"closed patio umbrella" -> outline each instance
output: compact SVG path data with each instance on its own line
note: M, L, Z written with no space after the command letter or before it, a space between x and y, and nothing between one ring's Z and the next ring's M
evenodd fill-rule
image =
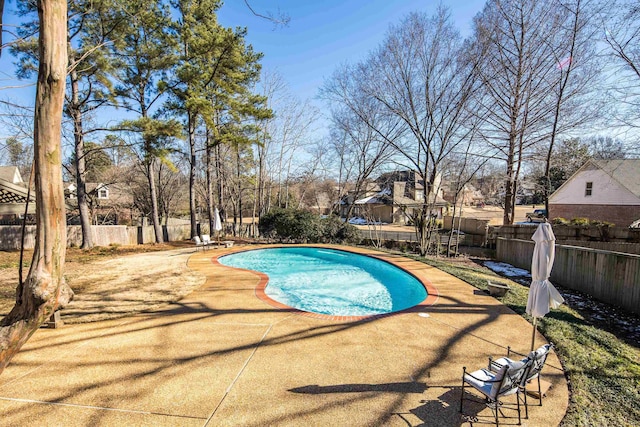
M213 222L213 227L218 237L218 245L219 243L219 233L221 229L222 231L222 224L218 208L217 207L214 209Z
M551 225L546 222L542 222L537 228L532 237L535 243L531 269L532 281L529 292L526 309L526 313L532 316L534 326L531 346L531 350L534 349L537 318L545 316L549 312L551 308L556 308L565 301L564 299L549 280L555 256L555 237Z

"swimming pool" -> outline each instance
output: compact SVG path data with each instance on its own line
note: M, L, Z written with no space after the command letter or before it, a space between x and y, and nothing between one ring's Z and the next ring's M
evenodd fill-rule
M223 265L263 272L270 277L264 293L269 297L282 304L304 311L321 314L343 316L365 316L383 314L404 310L419 304L427 298L427 291L420 281L405 271L387 262L370 257L340 250L310 247L288 247L252 250L223 256L217 259Z

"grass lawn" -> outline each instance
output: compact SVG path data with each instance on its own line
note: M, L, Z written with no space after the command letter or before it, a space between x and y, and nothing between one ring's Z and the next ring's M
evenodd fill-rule
M557 353L563 364L567 376L570 389L570 401L568 411L561 426L640 426L640 349L626 343L611 333L602 330L590 324L577 311L563 305L538 321L538 329L547 339L555 344ZM530 317L525 314L528 292L528 288L505 278L501 277L481 266L474 266L440 258L424 259L413 257L463 280L480 289L486 289L486 279L491 278L494 282L508 283L512 290L499 300L516 312L531 321Z

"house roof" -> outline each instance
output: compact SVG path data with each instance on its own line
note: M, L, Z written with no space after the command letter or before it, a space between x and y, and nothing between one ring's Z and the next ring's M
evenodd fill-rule
M371 196L356 200L354 204L360 205L365 204L391 204L392 200L390 196L391 196L391 190L385 189Z
M393 196L390 189L386 189L372 196L366 197L355 201L354 204L360 205L369 204L384 204L391 205L393 204L411 207L418 207L424 205L423 201L403 196ZM434 202L435 206L446 206L449 202L436 195Z
M640 199L640 159L630 159L600 160L590 159L584 163L581 167L558 188L554 192L549 198L550 202L556 198L574 178L586 170L593 169L598 169L609 175L611 179L617 182L621 187L626 189L636 197Z
M619 159L617 160L592 160L593 163L608 174L621 185L631 192L637 197L640 197L640 159Z
M23 181L18 168L15 166L0 166L0 179L14 184L22 183Z

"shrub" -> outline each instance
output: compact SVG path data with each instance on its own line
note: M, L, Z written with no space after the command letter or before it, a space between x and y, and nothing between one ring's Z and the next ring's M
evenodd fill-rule
M393 249L397 247L397 243L395 240L391 239L384 241L383 246L388 249Z
M282 230L278 229L278 234L289 234L289 238L295 240L304 242L308 241L315 242L319 241L321 234L320 222L318 217L310 212L299 210L295 210L293 214L293 221L286 225Z
M589 225L590 222L588 218L580 217L576 217L578 218L572 218L571 220L571 224L574 225L581 226L585 226Z
M276 208L278 209L274 209L260 217L258 226L260 234L265 237L270 238L274 238L276 234L276 224L280 217L280 216L285 214L283 209Z
M336 238L336 242L340 243L344 242L345 243L358 244L361 239L359 231L356 227L348 223L344 223L338 231Z
M616 224L606 221L596 220L592 220L594 221L591 221L591 225L592 225L600 227L614 227L615 225Z
M345 223L336 215L331 215L327 217L320 220L321 230L321 241L326 243L333 242L338 234Z
M319 220L316 215L309 212L295 209L285 209L277 208L264 215L260 218L259 227L260 233L264 236L270 238L279 238L282 242L284 240L305 242L310 241L314 242L318 241L321 234Z
M325 243L358 243L360 239L358 229L354 226L343 221L337 215L332 215L320 220L319 224L320 234L320 238L318 241Z
M557 217L552 219L552 224L555 225L567 225L571 222L570 221L564 218L560 217Z

